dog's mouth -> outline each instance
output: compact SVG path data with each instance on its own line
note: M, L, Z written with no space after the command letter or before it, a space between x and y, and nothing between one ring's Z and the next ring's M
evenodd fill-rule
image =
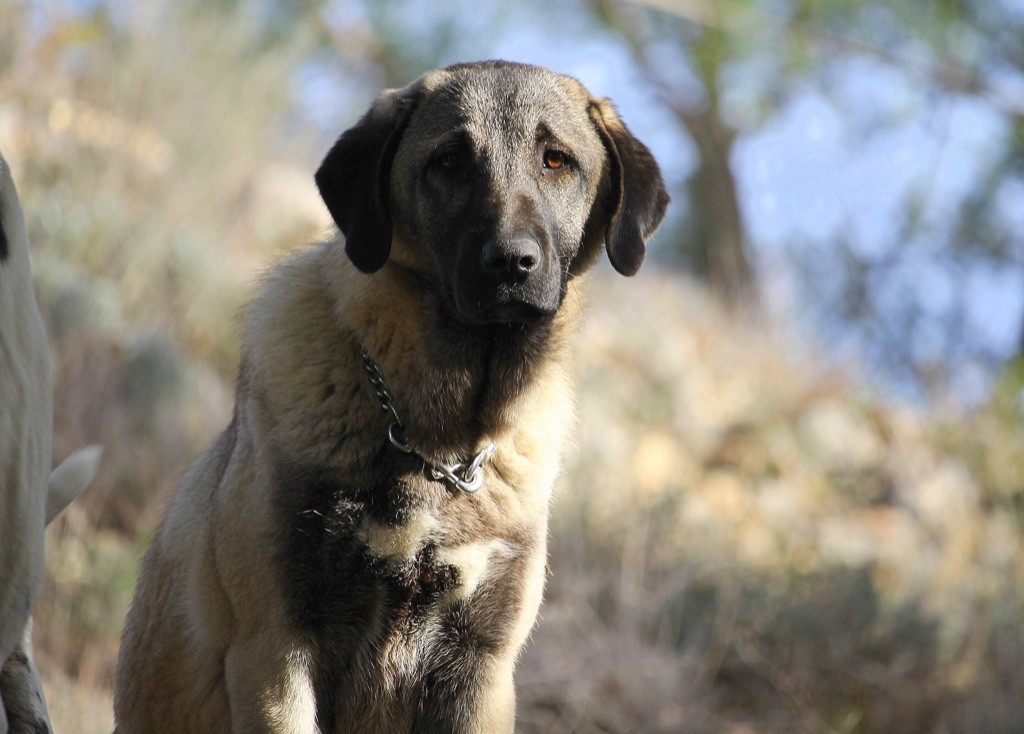
M555 309L543 308L533 304L520 301L512 301L493 305L474 316L478 323L488 324L505 323L513 323L532 324L554 317Z
M468 324L480 326L495 324L519 324L530 325L540 323L553 317L558 309L558 302L550 305L535 302L531 299L512 297L507 295L484 302L467 298L456 291L446 299L449 309L458 320Z

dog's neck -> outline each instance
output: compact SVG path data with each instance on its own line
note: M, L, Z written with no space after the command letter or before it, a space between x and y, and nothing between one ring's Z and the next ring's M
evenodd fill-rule
M566 337L571 333L579 311L579 297L572 282L560 312L549 321L531 325L507 324L469 326L455 321L438 302L436 291L413 271L392 262L373 275L360 274L340 253L340 246L331 252L332 266L343 269L344 275L333 288L339 316L378 364L411 439L419 448L442 455L459 455L491 441L500 442L511 434L518 420L536 401L546 399L540 386L565 383L564 379L551 379L553 373L562 372L567 355Z

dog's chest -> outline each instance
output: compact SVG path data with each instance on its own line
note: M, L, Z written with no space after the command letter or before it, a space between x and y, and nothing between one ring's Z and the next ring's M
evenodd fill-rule
M407 729L404 717L411 716L421 680L429 671L461 655L457 645L497 644L518 612L518 580L522 554L513 549L518 545L496 535L500 528L484 533L481 525L466 528L466 496L400 481L362 492L339 486L312 476L297 476L292 491L278 495L285 538L279 555L284 587L295 624L312 640L317 652L316 690L318 717L324 731Z
M471 533L460 525L460 496L408 481L392 480L382 486L360 491L306 478L280 497L285 536L280 555L284 584L297 625L312 632L329 631L332 638L351 636L356 639L398 629L410 634L455 602L469 600L510 554L508 544L497 537Z

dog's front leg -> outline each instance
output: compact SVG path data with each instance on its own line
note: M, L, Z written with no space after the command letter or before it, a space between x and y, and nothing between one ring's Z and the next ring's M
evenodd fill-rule
M510 660L499 660L486 653L468 653L459 661L454 661L428 675L423 684L420 703L412 734L510 734L514 731L515 713L515 695L513 679L514 663Z
M230 644L225 660L225 674L229 697L233 732L237 734L318 734L314 688L310 672L310 655L305 647L289 635L279 632L263 632Z

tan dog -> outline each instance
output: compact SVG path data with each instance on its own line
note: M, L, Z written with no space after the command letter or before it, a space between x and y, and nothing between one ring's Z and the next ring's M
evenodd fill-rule
M318 187L345 238L303 251L272 271L246 313L243 354L233 421L186 477L144 563L121 649L114 706L120 734L175 732L510 732L514 725L513 664L535 620L543 590L549 500L572 412L565 343L577 316L576 276L594 261L603 243L619 272L634 274L668 203L659 171L647 149L629 133L607 101L594 100L577 81L538 67L486 61L434 71L403 90L385 92L359 123L340 138L317 173Z

